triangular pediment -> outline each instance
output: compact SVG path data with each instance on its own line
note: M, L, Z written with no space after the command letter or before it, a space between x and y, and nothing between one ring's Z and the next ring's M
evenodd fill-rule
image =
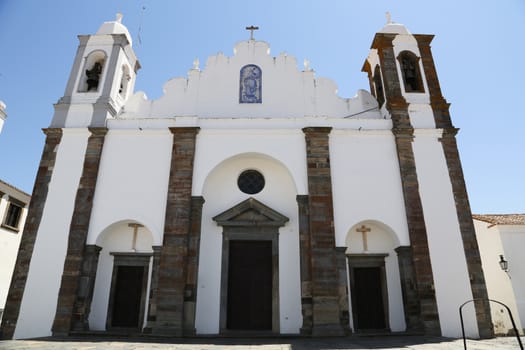
M217 222L218 225L225 226L270 226L279 227L284 225L290 219L253 198L249 198L213 218L213 220Z

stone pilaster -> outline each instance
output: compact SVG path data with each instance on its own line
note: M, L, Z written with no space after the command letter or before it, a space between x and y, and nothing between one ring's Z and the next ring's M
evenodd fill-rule
M430 102L434 115L436 126L436 128L451 128L452 126L451 118L449 112L449 105L442 94L431 50L430 44L434 36L432 35L414 35L418 43L418 47L420 51L421 59L425 75L430 97Z
M441 333L433 280L433 275L429 251L427 234L421 199L419 192L419 184L416 170L415 159L412 144L414 131L410 121L408 110L408 104L402 95L397 68L397 62L392 43L397 34L377 33L371 48L377 49L382 73L386 102L386 107L391 116L399 164L409 234L412 250L412 262L419 303L421 323L426 334L440 335Z
M199 257L201 231L202 209L204 202L204 198L201 196L193 196L191 200L191 220L188 241L187 268L186 284L184 292L184 335L195 335L196 332L195 325L197 290Z
M173 135L171 167L168 188L163 245L161 250L157 299L157 316L155 326L152 330L152 334L158 334L176 336L182 336L184 325L184 294L186 286L187 273L188 240L191 228L192 187L193 165L195 152L196 138L199 128L194 127L169 128Z
M153 255L152 268L150 290L148 305L148 311L147 324L144 330L144 333L151 333L156 321L157 305L158 281L159 270L160 266L160 262L161 246L153 246Z
M308 186L309 194L309 227L310 231L312 280L312 303L313 315L312 336L340 336L345 334L341 325L338 286L338 274L335 244L332 191L329 150L329 135L331 128L327 127L308 127L303 129L306 141Z
M301 287L301 299L303 323L299 333L305 335L311 335L313 323L312 296L311 285L312 287L311 274L311 249L309 223L308 195L298 195L296 199L298 204L299 222L300 255Z
M99 254L102 248L95 245L86 245L85 250L84 259L82 265L81 273L77 295L77 298L75 302L73 313L75 317L73 321L72 330L77 331L85 331L89 330L89 325L88 321L91 308L91 303L92 301L98 263Z
M395 249L398 257L398 261L402 294L405 317L406 327L407 332L421 332L423 328L420 315L421 311L415 280L413 265L412 250L410 246L400 246Z
M451 128L443 129L443 135L440 140L442 144L446 160L455 201L457 214L466 258L473 298L478 300L474 302L479 333L481 338L490 338L494 336L487 290L482 267L479 249L475 233L474 225L463 173L455 136L458 129Z
M74 208L70 226L67 253L65 258L64 267L58 298L57 309L52 329L53 335L67 335L70 331L74 322L83 323L84 313L78 314L74 314L74 307L78 297L80 280L82 268L86 251L86 243L97 180L100 162L105 136L107 132L107 128L89 128L91 135L88 140L84 161L83 168L75 200Z
M347 267L348 265L346 255L347 247L336 247L336 255L338 271L338 288L339 298L340 318L340 322L344 330L346 335L352 334L351 333L349 318L349 306L348 299L349 301L348 286L348 274Z
M48 192L48 186L52 176L57 152L62 136L62 129L56 128L42 129L46 136L45 144L32 193L25 225L20 244L16 263L8 294L5 308L3 314L1 331L2 339L10 339L13 337L19 314L23 294L27 279L32 254Z

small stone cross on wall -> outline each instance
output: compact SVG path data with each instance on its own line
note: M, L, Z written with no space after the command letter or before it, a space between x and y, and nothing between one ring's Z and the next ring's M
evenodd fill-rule
M367 233L371 231L372 230L364 225L360 226L362 227L356 229L356 231L361 233L362 235L363 245L363 249L365 252L368 251L367 237Z
M133 232L132 247L132 251L136 251L136 244L137 240L138 230L140 227L143 227L143 225L136 223L129 223L128 226L132 228L133 228Z

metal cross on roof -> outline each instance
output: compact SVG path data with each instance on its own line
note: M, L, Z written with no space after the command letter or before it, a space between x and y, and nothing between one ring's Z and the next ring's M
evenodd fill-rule
M256 26L250 25L252 26L246 27L246 30L250 30L251 34L250 32L250 40L254 40L253 34L254 30L258 30L259 28L260 27Z

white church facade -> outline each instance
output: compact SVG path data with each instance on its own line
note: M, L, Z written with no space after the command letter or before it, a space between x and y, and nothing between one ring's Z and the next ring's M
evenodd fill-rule
M338 336L362 332L413 332L454 337L461 335L458 307L467 300L488 298L472 218L447 101L442 96L430 48L433 35L413 35L401 24L389 23L375 36L362 70L369 76L371 93L361 89L352 99L340 98L332 81L317 77L307 64L300 70L295 58L283 54L272 58L268 43L252 39L236 43L233 56L212 55L201 70L197 61L186 77L167 81L162 98L149 101L143 92L133 92L139 65L127 30L119 20L104 23L95 35L79 35L80 44L63 97L58 101L50 127L45 129L46 141L2 323L3 338L24 338L92 331L128 331L173 336L256 334L292 334ZM488 303L479 301L465 311L466 333L474 338L493 335Z

